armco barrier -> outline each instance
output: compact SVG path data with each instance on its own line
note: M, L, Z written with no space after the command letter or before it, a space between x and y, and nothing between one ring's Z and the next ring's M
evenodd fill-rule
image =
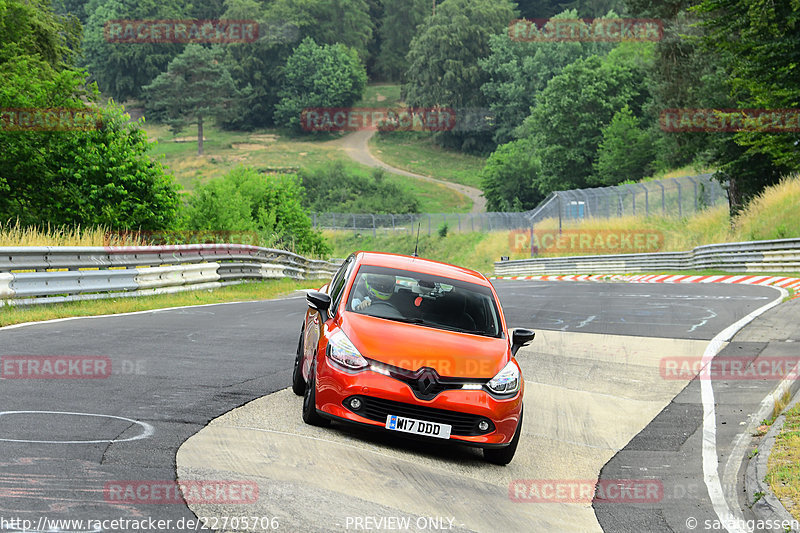
M20 305L155 294L197 289L213 288L251 280L288 278L301 279L320 279L332 276L339 264L318 260L311 260L291 252L246 245L224 244L198 244L191 245L118 247L0 247L0 305Z
M800 270L800 238L705 245L686 252L675 252L539 258L495 262L495 273L499 276L584 273L591 274L614 274L671 270L696 270L711 269L732 272L788 272Z

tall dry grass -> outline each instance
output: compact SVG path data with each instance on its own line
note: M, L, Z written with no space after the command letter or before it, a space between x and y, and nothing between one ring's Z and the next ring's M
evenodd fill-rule
M0 246L104 246L106 230L102 228L63 227L41 226L23 226L17 221L12 223L0 224Z
M758 240L788 238L800 236L800 175L796 175L766 189L760 195L753 199L735 220L735 236L737 240Z
M80 246L137 245L147 244L144 235L138 232L111 232L103 227L86 228L82 227L28 226L23 226L16 220L14 223L0 223L0 246L16 247L27 246Z

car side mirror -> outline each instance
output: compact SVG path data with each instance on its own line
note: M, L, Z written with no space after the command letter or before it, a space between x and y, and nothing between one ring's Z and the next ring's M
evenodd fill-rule
M516 328L512 330L512 344L511 348L512 356L515 355L520 348L529 344L535 338L535 332L531 330L523 328Z
M331 299L329 295L325 293L317 291L309 291L306 295L309 306L322 312L327 311L330 307L331 303Z

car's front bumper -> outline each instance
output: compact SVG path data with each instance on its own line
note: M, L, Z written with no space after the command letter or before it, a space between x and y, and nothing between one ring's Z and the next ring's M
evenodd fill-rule
M469 415L475 419L482 418L488 419L493 427L485 434L452 434L449 440L475 446L490 447L507 445L516 433L522 403L522 388L514 397L507 399L497 399L484 390L445 390L429 401L419 400L405 383L380 373L369 370L354 373L346 371L325 357L320 357L316 371L317 390L316 399L319 413L329 418L380 428L385 427L385 419L376 421L373 409L371 419L345 406L344 402L354 396L358 396L367 401L374 398L383 411L402 416L429 421L446 422L446 418L425 417L425 409L433 409L458 414ZM391 412L391 402L400 402L399 410L407 412ZM397 434L407 437L412 435L404 433ZM411 412L422 413L415 417Z

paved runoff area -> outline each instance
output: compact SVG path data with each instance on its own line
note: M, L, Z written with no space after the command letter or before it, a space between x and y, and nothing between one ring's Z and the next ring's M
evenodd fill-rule
M176 455L179 480L248 479L258 483L260 497L255 504L232 506L189 505L198 516L277 516L291 531L328 531L398 529L413 531L600 531L591 503L600 469L643 428L680 392L689 379L663 379L660 367L663 356L694 357L703 352L707 341L565 332L539 331L533 345L522 349L518 356L526 379L524 432L515 458L506 468L485 464L478 449L449 445L438 447L335 424L325 430L303 424L300 415L302 400L287 389L265 396L218 418L183 444ZM652 485L627 488L654 497Z

